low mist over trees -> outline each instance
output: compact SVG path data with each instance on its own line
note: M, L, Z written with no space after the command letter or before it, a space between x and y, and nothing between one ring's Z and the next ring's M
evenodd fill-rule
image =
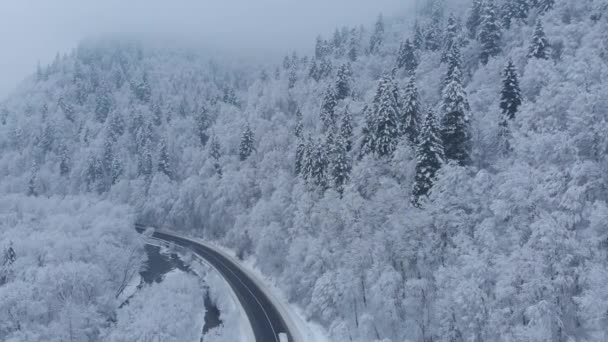
M0 105L0 188L23 206L45 207L47 199L77 196L93 206L130 207L137 220L216 241L246 258L254 257L259 270L274 280L289 300L301 306L306 317L324 326L333 341L607 341L608 225L607 160L608 18L605 1L459 0L420 0L417 12L396 16L388 12L362 27L346 27L310 42L309 56L291 53L276 65L235 65L200 54L168 50L129 40L84 40L74 52L41 69ZM30 268L38 257L49 265L52 255L28 246L26 234L45 234L25 216L12 215L7 201L0 255L14 248L16 261L6 256L0 270L0 308L17 308L0 312L0 339L45 340L25 332L67 323L70 316L16 305L18 297L34 298L42 281L26 286L28 278L15 268L25 257ZM74 251L74 268L90 262L102 270L90 276L103 286L89 298L68 299L80 308L117 290L111 267L84 259L89 250ZM77 234L108 234L107 239L131 248L138 246L107 225L87 220L94 228ZM73 324L109 319L91 308L88 316L74 317ZM100 333L91 332L85 340L99 340ZM62 301L61 310L74 308Z

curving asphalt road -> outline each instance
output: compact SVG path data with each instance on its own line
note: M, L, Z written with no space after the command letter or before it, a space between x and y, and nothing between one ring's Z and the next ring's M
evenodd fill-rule
M241 269L230 260L211 248L187 239L162 232L155 232L151 237L175 244L183 247L189 249L204 259L216 269L230 285L247 315L257 342L281 342L279 338L279 334L286 334L290 342L294 341L290 333L284 320L277 309L263 292L248 275L244 273ZM144 226L136 225L136 230L141 233L145 230Z

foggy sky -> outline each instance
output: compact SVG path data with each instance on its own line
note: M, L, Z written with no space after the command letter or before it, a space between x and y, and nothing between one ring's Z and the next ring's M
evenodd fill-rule
M278 55L293 49L311 49L318 34L330 34L336 26L348 25L371 24L380 12L389 15L403 10L408 0L90 0L0 0L0 100L23 78L34 71L37 61L47 64L58 51L67 52L83 38L94 35L119 33L182 36L191 41L201 42L202 46L215 46L247 55L256 54Z

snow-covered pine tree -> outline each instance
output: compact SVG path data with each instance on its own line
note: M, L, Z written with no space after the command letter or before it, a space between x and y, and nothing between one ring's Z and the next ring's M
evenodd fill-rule
M462 69L462 59L461 55L460 46L456 44L452 46L452 48L446 58L447 70L446 76L443 85L443 89L455 78L459 79L458 81L462 83L461 77L462 77L461 71Z
M320 59L325 58L326 54L326 49L324 41L322 37L320 36L319 35L316 39L315 50L315 57L316 59Z
M241 161L245 161L252 153L255 149L254 145L255 139L254 133L251 129L248 122L242 134L241 139L239 150L239 156Z
M346 152L350 152L352 148L353 138L353 128L352 124L353 120L348 105L345 109L341 119L340 132L340 136L344 143L346 148Z
M539 11L540 13L544 13L548 11L553 8L555 4L555 0L535 0L535 6Z
M96 191L101 194L104 190L104 177L103 166L101 161L95 154L90 154L87 160L87 164L85 172L85 182L87 191Z
M517 112L522 102L521 92L519 87L519 83L516 69L512 61L510 59L503 73L503 86L501 92L501 99L500 106L502 114L499 124L499 137L498 135L499 152L505 153L511 151L511 134L509 124L510 121L514 119Z
M114 111L116 112L113 112L110 118L109 122L107 122L109 134L111 135L114 141L116 141L119 137L123 135L125 131L123 115L118 111Z
M28 185L27 195L30 196L37 197L38 195L38 189L37 191L38 183L38 178L39 168L36 162L35 161L31 169L29 178Z
M218 138L214 135L211 140L210 149L210 155L213 160L214 164L214 168L216 172L216 173L220 178L222 175L222 168L220 163L221 155L221 146Z
M60 152L60 162L59 167L60 175L63 176L68 176L70 172L71 168L70 166L71 162L71 159L70 154L66 145L62 143L59 148Z
M294 169L296 175L298 175L303 174L304 170L305 160L307 148L307 145L304 139L300 138L298 138L297 142L295 160L295 165Z
M522 99L516 67L510 59L503 73L503 85L501 93L501 100L500 105L503 115L503 123L514 119L519 107L522 103Z
M424 39L424 44L426 49L430 51L438 51L441 47L442 43L441 38L442 32L438 22L432 21L426 29Z
M296 122L294 128L294 134L297 139L299 139L303 138L303 119L302 115L301 110L299 107L296 111Z
M147 177L151 175L153 171L153 163L152 152L149 143L147 143L142 147L138 153L138 175Z
M502 33L496 8L492 0L487 0L483 7L483 14L481 24L480 23L478 38L481 45L480 60L485 65L489 60L491 58L499 54L501 50L500 44Z
M151 87L149 83L148 76L148 74L145 70L142 75L142 78L140 82L135 85L134 90L137 99L145 103L149 103L152 93Z
M291 57L291 68L295 69L296 71L299 69L300 65L300 59L296 51L293 51Z
M505 2L502 7L501 13L502 19L503 24L506 29L510 29L511 25L514 20L525 20L528 16L530 9L530 4L529 0L511 0Z
M105 122L111 110L112 102L110 89L108 87L106 83L102 83L98 92L96 99L95 113L95 117L99 123L103 123Z
M460 43L459 38L460 34L458 33L459 29L456 17L452 13L448 18L447 24L443 40L442 53L441 58L441 62L444 63L448 62L448 57L452 50L454 45L459 45Z
M348 57L351 62L355 62L358 58L359 52L358 53L359 47L359 43L358 36L356 30L357 29L352 29L350 33L349 48L347 53Z
M103 149L102 161L103 167L106 170L110 170L112 162L114 158L115 149L114 146L115 143L110 134L106 134L104 138Z
M463 166L469 164L471 159L470 155L471 151L470 121L468 115L469 107L466 93L461 83L461 75L460 70L456 68L453 74L452 80L447 84L442 96L442 110L444 114L441 127L441 135L446 159L454 161Z
M288 89L292 89L295 87L297 80L297 71L295 63L294 65L293 63L289 70L288 79Z
M329 86L325 92L323 98L321 107L320 116L322 123L323 131L327 131L336 125L336 116L335 109L337 105L337 101L336 94L333 87Z
M326 189L328 185L328 176L327 174L328 170L329 162L324 142L320 140L314 143L310 154L310 160L311 166L310 171L309 178L315 186L322 190L322 191Z
M318 77L319 79L323 79L327 78L331 76L333 71L333 66L331 60L328 58L326 58L320 61L318 68Z
M477 36L478 29L482 21L483 13L483 0L473 0L472 6L470 10L469 9L469 14L466 23L466 27L468 31L469 37L474 40Z
M538 19L536 25L533 37L529 48L528 55L529 58L545 59L549 59L549 45L542 23L540 19Z
M331 148L331 156L330 169L331 185L335 190L341 194L343 193L345 185L348 181L351 169L351 161L349 160L347 148L347 143L341 134L335 137L334 142Z
M370 54L374 54L378 53L381 46L383 42L385 29L384 20L382 14L380 14L376 22L374 31L370 39L370 49L369 47Z
M158 127L162 125L163 121L163 101L162 96L159 96L158 99L153 102L151 110L152 110L153 120L154 125Z
M397 144L398 137L400 136L399 115L403 106L399 91L391 74L385 74L379 82L376 94L371 105L365 107L363 111L365 114L365 126L363 127L360 154L361 156L371 153L381 157L391 155Z
M308 71L308 76L318 82L321 79L320 75L319 66L316 59L312 59Z
M209 139L208 130L211 125L211 121L209 117L209 113L206 106L201 106L196 114L195 121L195 126L196 134L203 148L207 143Z
M337 100L343 100L348 97L351 93L351 71L350 64L344 63L338 70L337 75L335 95Z
M412 144L415 144L418 138L419 129L420 105L419 96L414 76L409 81L405 89L404 95L403 106L400 117L400 132L405 135Z
M120 178L123 174L124 170L123 164L120 158L114 157L112 161L111 169L110 171L111 181L112 185L116 184Z
M406 41L401 43L397 58L397 68L401 69L402 67L406 72L406 73L410 78L414 75L419 64L414 45L413 45L408 38Z
M344 32L336 27L332 41L332 46L335 58L340 58L344 57L345 53L346 53L345 44L347 38L347 34L342 34L346 32Z
M413 41L412 43L415 49L418 50L422 49L424 46L424 34L420 25L417 20L414 25L413 32Z
M401 102L396 84L391 75L385 75L380 82L372 107L374 120L374 126L372 131L374 151L380 157L392 155L397 145L399 136L399 114L401 111Z
M159 154L158 167L158 171L163 173L172 180L173 175L170 161L170 157L168 151L167 142L165 138L161 138L159 144Z
M311 135L309 135L305 142L303 139L302 142L303 147L302 149L300 174L305 182L309 182L311 180L311 176L313 172L313 152L315 148L315 144L314 143Z
M419 206L422 197L427 196L433 185L437 172L441 167L444 161L444 151L437 121L434 113L431 109L427 114L421 129L419 140L416 151L416 173L412 196L412 201L415 206Z

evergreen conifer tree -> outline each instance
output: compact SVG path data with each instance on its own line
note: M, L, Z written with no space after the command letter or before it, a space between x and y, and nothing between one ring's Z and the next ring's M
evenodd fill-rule
M443 92L442 101L442 108L444 115L442 120L441 133L444 149L446 160L452 160L463 166L469 164L471 149L470 124L468 115L469 107L466 93L462 86L460 79L460 71L456 68L454 71L454 77L447 85Z
M70 167L71 159L69 152L66 145L62 144L60 147L60 163L59 167L60 173L61 176L65 176L69 175L70 171Z
M195 121L195 127L196 133L203 148L207 143L209 139L208 130L210 128L211 124L208 111L205 106L201 106L196 114Z
M480 59L483 65L488 63L489 59L497 55L501 52L500 42L502 33L495 6L491 0L485 3L483 10L483 15L478 36L481 47Z
M420 25L418 22L415 22L413 32L414 32L413 41L412 43L415 49L419 50L423 48L424 46L424 34Z
M339 134L335 139L331 149L331 156L332 158L330 166L331 170L330 172L331 180L331 184L334 189L341 194L343 193L345 184L347 183L351 169L351 163L348 156L348 153L345 139Z
M340 136L345 145L346 151L350 152L352 148L353 139L353 135L352 116L347 105L342 117L340 128Z
M530 10L530 5L529 0L512 0L510 1L506 1L503 6L501 11L502 15L502 20L506 29L510 28L513 21L516 20L523 20L527 18Z
M301 164L300 173L305 181L308 182L312 179L313 167L313 152L315 148L315 145L312 139L312 136L309 135L306 141L302 141L303 149L302 147Z
M350 83L351 73L350 64L343 64L338 70L337 74L336 87L335 95L337 100L343 100L349 96L351 92L351 87Z
M473 39L477 37L477 32L480 25L482 21L483 9L483 0L473 0L472 6L469 12L469 15L466 23L466 27L470 38Z
M308 73L309 77L313 79L318 82L320 79L319 65L318 64L316 59L312 59L312 61L311 61Z
M298 175L303 174L306 154L306 150L307 146L305 141L301 138L299 138L297 142L296 152L295 159L295 174Z
M418 137L420 110L419 94L415 83L415 79L412 77L408 83L405 90L403 104L403 110L401 111L400 120L401 133L405 135L411 143L415 143L417 141Z
M295 67L292 66L289 71L288 80L288 89L293 89L295 86L297 82L297 72L295 68Z
M162 172L163 173L168 177L171 179L173 175L172 172L169 154L166 140L164 138L160 140L159 147L159 152L158 171Z
M503 73L503 87L501 93L501 100L500 105L503 115L503 121L513 120L522 102L521 92L520 90L517 72L513 62L510 60Z
M210 155L213 160L215 170L218 176L221 177L222 175L222 168L220 163L221 155L221 146L217 136L213 136L210 146Z
M108 116L110 112L112 104L111 93L106 84L102 84L96 98L95 115L97 122L104 123Z
M442 55L440 60L444 63L448 61L448 57L452 50L454 46L459 44L459 29L457 21L453 14L451 14L448 19L447 23L446 30L444 37Z
M336 116L335 109L337 105L337 100L336 95L334 89L330 86L326 91L323 98L320 115L321 121L322 119L323 130L326 131L330 129L336 125Z
M402 67L406 72L406 74L410 77L414 75L417 68L419 64L418 58L416 54L414 45L413 45L408 38L406 41L401 44L398 54L397 61L397 67L401 69Z
M462 77L461 71L462 69L462 61L460 49L459 45L453 45L451 50L446 59L447 65L447 72L446 77L444 81L443 88L449 84L454 78L458 78L458 81L462 83L461 77Z
M416 151L416 174L412 197L412 201L415 206L420 205L420 201L423 196L427 196L433 185L438 171L441 167L444 161L444 152L436 117L433 111L429 111L427 114L421 129L419 140Z
M535 7L541 12L539 13L544 13L548 11L553 8L555 4L555 0L535 0Z
M34 165L32 167L28 183L28 188L27 195L37 197L38 195L38 189L37 191L38 183L38 167L36 163L34 161Z
M111 175L111 181L112 185L116 184L122 175L124 171L123 165L120 159L115 157L112 161L110 173Z
M430 51L438 51L441 47L441 29L438 23L433 21L429 25L426 30L425 36L424 38L425 48Z
M239 151L240 160L243 161L247 159L251 155L255 148L254 143L255 137L253 132L251 129L249 124L247 124L242 134L241 139Z
M328 176L327 174L329 162L325 147L322 141L318 141L317 143L313 144L312 149L310 152L310 161L311 165L310 171L309 178L315 186L322 190L326 189L328 185Z
M380 82L372 107L373 127L371 127L370 132L372 135L372 141L373 151L380 157L392 155L392 153L396 147L399 135L399 114L401 110L401 100L396 86L392 77L387 75Z
M349 48L348 53L348 57L351 62L355 62L358 58L359 42L357 37L357 33L355 29L352 29L350 35Z
M545 59L549 59L549 45L541 20L539 19L536 24L534 34L529 48L528 57L530 58Z
M296 124L294 127L294 134L297 139L301 139L304 137L302 136L303 130L303 120L301 110L298 108L296 112Z
M142 80L135 87L135 94L138 100L143 101L141 102L147 103L150 101L152 93L150 85L149 86L148 76L147 72L144 71L142 76Z
M371 54L376 54L379 50L383 42L385 29L384 20L382 15L379 15L375 25L375 29L370 39L370 46L369 50Z

